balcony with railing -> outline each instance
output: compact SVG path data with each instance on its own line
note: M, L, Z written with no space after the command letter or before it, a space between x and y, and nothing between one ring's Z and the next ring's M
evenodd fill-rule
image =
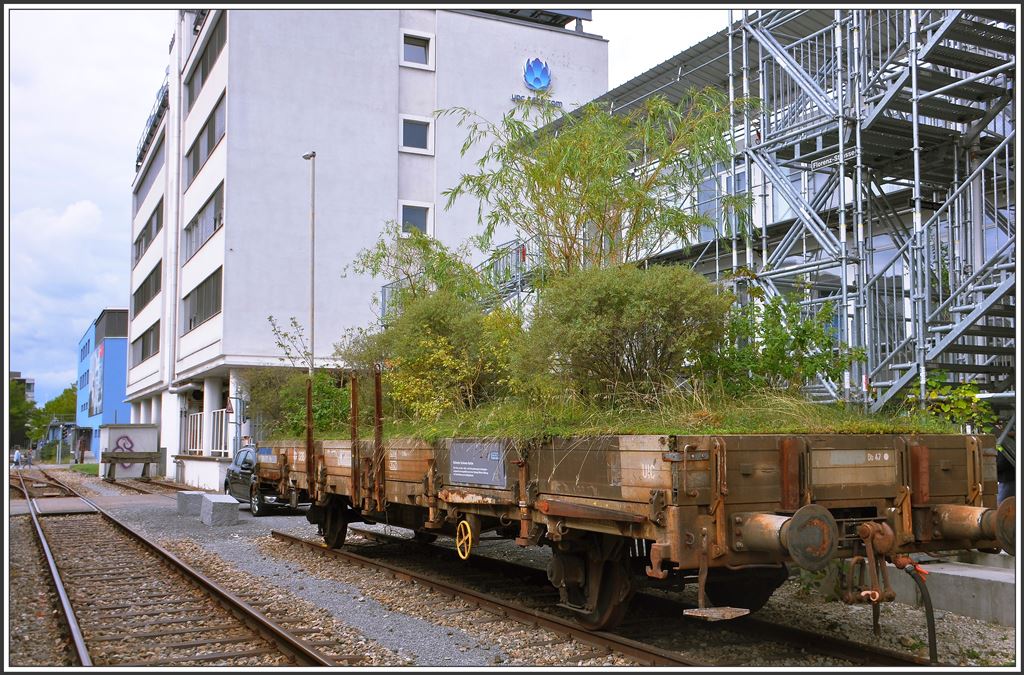
M182 454L187 455L215 457L230 457L228 438L228 430L227 409L220 409L207 412L196 412L187 414L184 420L185 428L185 442ZM208 448L204 446L204 429L208 423L211 431Z
M136 172L142 167L144 157L151 146L156 137L160 122L169 105L169 92L168 77L166 73L164 81L157 93L155 102L148 118L142 135L137 146Z

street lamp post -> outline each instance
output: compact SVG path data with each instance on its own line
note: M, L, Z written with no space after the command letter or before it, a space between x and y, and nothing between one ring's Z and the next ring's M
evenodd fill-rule
M309 286L310 298L310 321L309 325L310 339L308 373L306 392L306 448L307 488L312 491L314 478L313 445L313 427L312 404L313 373L315 353L314 349L315 323L315 285L314 281L315 259L315 167L316 151L311 151L302 155L302 158L311 162L310 195L310 282Z

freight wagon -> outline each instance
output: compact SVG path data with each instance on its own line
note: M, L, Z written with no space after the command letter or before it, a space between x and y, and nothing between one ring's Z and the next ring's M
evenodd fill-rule
M996 504L995 443L991 435L845 434L681 435L628 435L541 439L527 443L493 438L454 438L431 444L417 439L381 439L379 416L374 440L360 440L354 424L351 440L317 441L311 462L302 440L262 446L253 489L292 503L310 500L309 521L318 525L328 546L343 546L349 522L383 522L407 528L429 541L440 534L454 538L458 555L466 560L482 532L492 532L521 546L549 546L552 552L547 576L560 593L561 605L574 611L580 624L591 629L610 628L620 620L638 583L676 588L690 582L698 585L699 608L687 612L708 619L732 618L761 608L788 576L787 564L820 571L833 559L850 559L844 601L877 603L894 599L885 561L906 567L911 552L983 549L1015 550L1015 498Z

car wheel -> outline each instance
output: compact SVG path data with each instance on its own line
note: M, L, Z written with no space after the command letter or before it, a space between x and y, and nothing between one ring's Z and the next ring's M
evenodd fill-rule
M250 508L251 514L255 517L261 517L267 515L269 508L265 501L263 496L259 491L255 485L253 485L250 491Z

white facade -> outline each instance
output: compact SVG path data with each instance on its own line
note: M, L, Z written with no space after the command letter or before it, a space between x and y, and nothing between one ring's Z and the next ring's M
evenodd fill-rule
M267 316L285 325L293 315L306 327L309 315L310 165L301 155L316 150L315 336L317 358L327 358L346 329L370 324L377 317L372 302L383 281L342 271L360 250L374 244L387 220L400 220L402 204L427 208L427 233L453 246L478 232L476 204L468 199L445 212L442 192L455 184L477 156L459 156L467 132L450 117L434 120L434 111L460 105L495 121L513 105L513 96L529 96L522 74L527 59L540 58L550 66L552 98L571 108L595 98L607 90L607 41L582 32L467 10L240 10L182 11L170 50L166 106L155 111L134 186L132 294L140 300L130 313L127 397L132 402L132 422L160 424L160 445L168 449L167 473L199 487L219 488L235 439L248 432L234 417L239 393L238 368L282 363ZM402 148L403 121L428 124L426 148ZM211 120L213 144L193 178L187 154L208 129ZM196 217L207 222L212 235L195 248L189 226ZM425 63L404 60L406 37L418 45L428 44ZM147 293L145 281L159 263L159 291ZM148 243L144 231L159 211L162 225ZM203 82L189 108L188 91L201 75ZM160 337L155 345L145 333L152 328ZM210 46L224 41L216 59ZM222 199L212 199L221 185Z

